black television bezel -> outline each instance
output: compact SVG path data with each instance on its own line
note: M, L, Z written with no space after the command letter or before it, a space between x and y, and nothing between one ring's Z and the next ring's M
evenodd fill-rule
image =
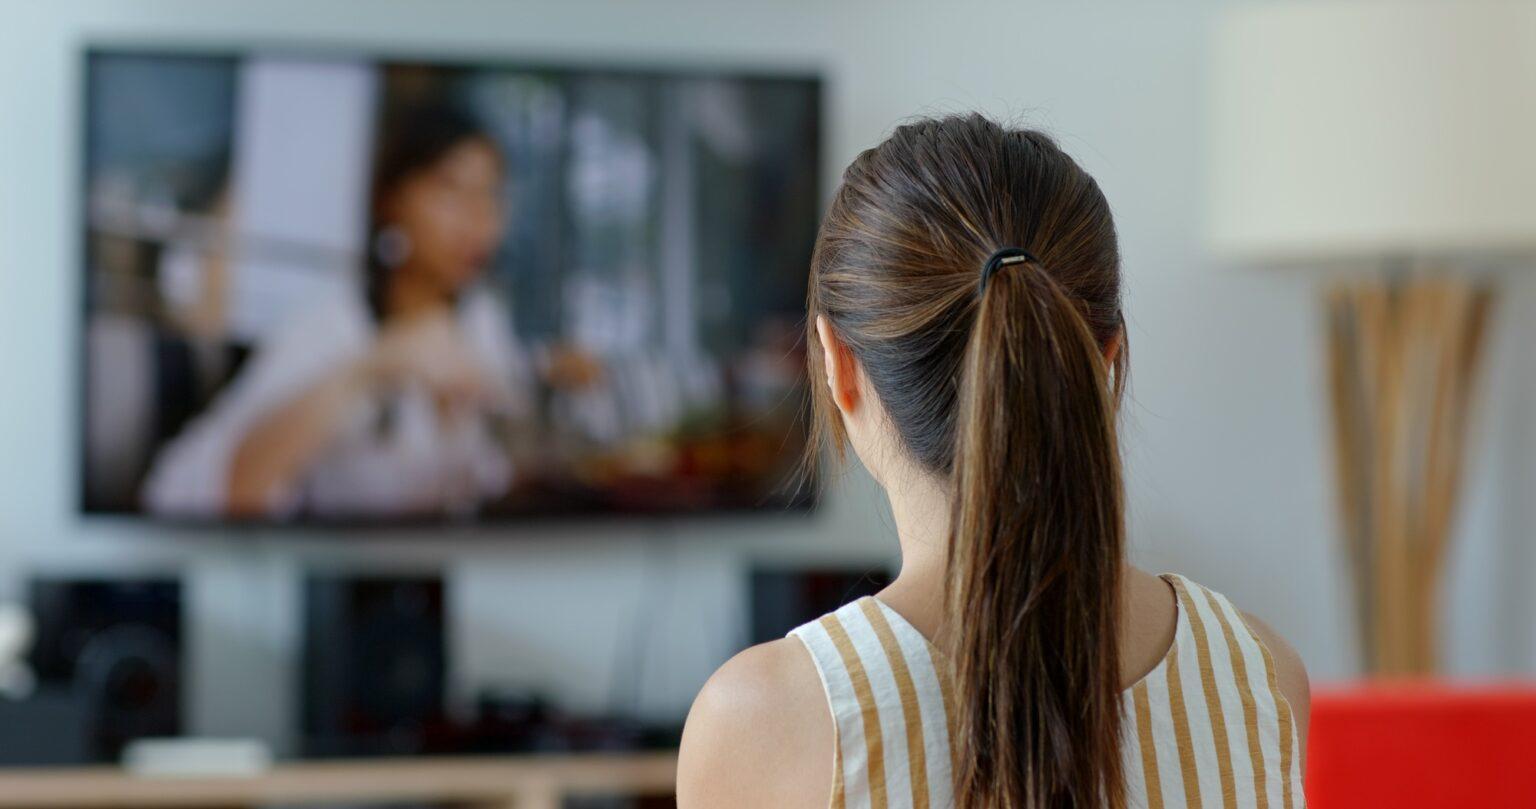
M324 60L419 64L438 67L575 73L628 77L798 81L809 84L816 107L814 156L818 208L826 203L827 100L825 70L802 61L736 65L711 56L687 61L649 58L643 54L583 58L579 53L499 55L481 47L437 49L296 40L277 42L201 39L197 41L92 38L79 46L75 106L75 277L79 283L71 339L75 339L74 413L76 514L84 520L117 520L176 529L304 534L331 532L389 538L406 531L425 529L451 530L473 537L490 537L518 529L612 525L626 521L651 526L726 517L768 518L811 514L820 505L820 490L806 480L785 480L780 487L787 495L759 505L657 510L543 510L473 519L415 515L375 519L351 517L328 519L307 516L297 519L179 517L153 514L140 510L90 508L86 494L87 444L86 433L90 401L88 341L84 338L91 314L88 258L90 158L93 145L90 121L92 62L99 57L123 55L243 59L259 55Z

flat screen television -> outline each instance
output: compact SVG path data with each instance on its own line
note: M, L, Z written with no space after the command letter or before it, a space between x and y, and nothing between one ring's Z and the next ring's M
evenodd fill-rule
M81 216L84 304L80 409L82 510L214 523L383 525L426 521L502 522L538 517L780 510L809 505L789 482L804 449L803 307L807 270L820 208L821 86L813 74L405 58L319 51L164 49L93 46L86 52Z

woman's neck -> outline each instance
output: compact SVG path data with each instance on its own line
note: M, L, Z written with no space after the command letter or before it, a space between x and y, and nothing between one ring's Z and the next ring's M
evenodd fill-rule
M904 616L929 638L936 638L940 632L944 607L944 593L951 524L951 496L947 483L933 474L915 472L902 476L886 487L897 531L901 555L901 570L891 585L881 592L880 597Z
M900 572L892 584L878 594L881 600L894 609L928 639L943 648L945 629L945 592L951 524L951 493L945 482L933 475L918 473L901 476L885 486L897 529L902 560ZM1126 564L1120 592L1121 678L1128 686L1151 670L1166 654L1176 627L1177 614L1170 585L1166 581Z
M438 309L447 304L449 296L443 293L442 288L423 273L415 272L407 265L401 265L391 275L388 282L385 310L389 318L406 319Z

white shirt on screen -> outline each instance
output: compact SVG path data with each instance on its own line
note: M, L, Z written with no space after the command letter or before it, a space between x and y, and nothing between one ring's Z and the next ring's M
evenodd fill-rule
M469 507L507 491L513 470L505 448L497 441L484 416L444 421L426 389L407 387L388 396L364 400L344 418L331 443L305 473L270 499L266 516L280 520L302 512L321 518L370 518ZM142 494L147 510L174 517L213 518L225 515L230 466L239 443L259 420L370 350L378 328L358 290L327 297L268 334L233 381L156 456ZM509 418L524 418L531 412L529 363L513 339L509 314L492 293L478 289L467 293L458 306L457 319L467 344L495 382L512 393L511 402L497 411Z

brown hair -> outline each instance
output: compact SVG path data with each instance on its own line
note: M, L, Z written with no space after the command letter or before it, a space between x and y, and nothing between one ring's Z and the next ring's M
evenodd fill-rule
M856 358L914 461L952 486L953 510L948 565L945 646L955 680L956 805L961 809L1032 809L1123 805L1119 744L1120 708L1117 630L1124 530L1114 414L1125 377L1125 350L1117 351L1112 383L1104 352L1123 334L1118 249L1109 205L1097 185L1049 136L970 115L912 122L852 161L817 238L809 297L811 344L816 346L815 317L823 315ZM812 405L818 443L844 444L843 428L825 385L816 385ZM982 282L982 268L1004 247L1029 253ZM811 380L823 380L822 351L808 352Z

